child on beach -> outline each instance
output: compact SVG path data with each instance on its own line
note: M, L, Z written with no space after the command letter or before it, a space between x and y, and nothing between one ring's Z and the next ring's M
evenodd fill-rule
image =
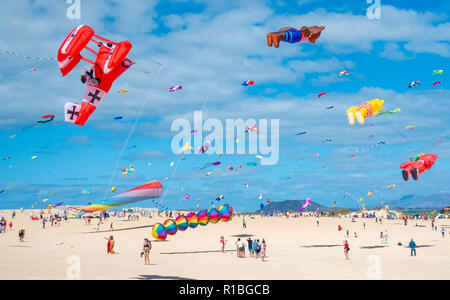
M347 240L345 240L344 243L344 249L345 259L348 260L349 260L348 253L350 249Z
M262 261L264 261L265 256L266 252L266 245L264 239L261 246L261 248L260 253Z
M224 250L226 241L222 235L220 238L220 240L221 252L224 253Z

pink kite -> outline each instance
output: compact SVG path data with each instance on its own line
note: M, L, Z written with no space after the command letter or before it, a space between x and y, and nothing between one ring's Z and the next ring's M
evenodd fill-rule
M169 92L172 92L177 91L182 89L182 86L180 85L178 86L173 86L169 88Z
M341 71L343 72L339 72L338 75L341 76L345 74L349 74L349 72L347 71Z
M311 203L311 199L309 198L307 198L302 207L295 212L299 212L308 207Z

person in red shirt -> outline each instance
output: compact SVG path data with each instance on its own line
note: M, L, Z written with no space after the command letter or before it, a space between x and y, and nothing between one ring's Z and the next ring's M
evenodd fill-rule
M350 249L347 240L345 240L344 243L344 249L345 259L348 260L349 260L348 253Z

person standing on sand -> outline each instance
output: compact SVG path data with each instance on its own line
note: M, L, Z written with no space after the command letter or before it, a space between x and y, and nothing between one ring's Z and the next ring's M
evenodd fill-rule
M441 229L442 238L445 238L445 229L443 226Z
M149 254L152 247L151 242L146 238L145 240L144 238L144 243L142 252L143 252L144 257L145 265L149 265L150 263L149 258Z
M108 240L107 245L107 254L114 254L114 249L113 251L114 245L114 241L113 236L111 236L108 238L105 237L106 240Z
M384 239L383 232L381 232L380 235L380 243L383 244Z
M349 260L349 258L348 253L350 249L347 240L345 240L344 243L344 249L345 259L348 260Z
M110 248L111 243L110 238L106 238L106 237L104 238L108 241L107 244L107 254L110 254L111 252L111 246Z
M221 252L224 253L225 244L227 241L223 238L225 237L221 236L220 239Z
M247 241L248 245L248 249L250 257L253 257L254 255L253 246L253 242L250 237L249 239L248 237Z
M245 218L243 218L243 225L242 223L243 228L246 228Z
M256 254L256 258L259 258L260 256L261 246L261 244L258 238L256 241L256 250L255 248Z
M413 253L415 257L416 255L416 250L417 246L412 237L408 247L411 249L411 256L413 256Z
M238 257L242 257L245 250L243 249L245 249L243 244L241 240L240 239L239 237L236 243L237 249L237 255Z
M264 239L261 245L261 248L260 253L262 261L264 261L265 256L266 252L266 245Z
M113 222L111 222L110 227L110 231L113 231Z
M256 239L254 240L253 241L253 246L252 248L254 253L254 257L257 258L258 258L258 253L257 249L258 247L258 243Z

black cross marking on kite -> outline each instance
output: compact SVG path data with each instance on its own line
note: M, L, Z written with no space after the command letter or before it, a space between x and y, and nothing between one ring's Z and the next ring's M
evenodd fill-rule
M74 115L78 116L79 113L76 110L76 106L74 105L73 104L72 111L69 109L67 110L67 114L71 114L70 119L71 120L75 119L74 118Z
M96 90L94 94L90 92L87 94L92 98L88 101L92 104L95 104L96 99L98 101L102 100L100 99L102 98L97 95L100 93L100 90Z

